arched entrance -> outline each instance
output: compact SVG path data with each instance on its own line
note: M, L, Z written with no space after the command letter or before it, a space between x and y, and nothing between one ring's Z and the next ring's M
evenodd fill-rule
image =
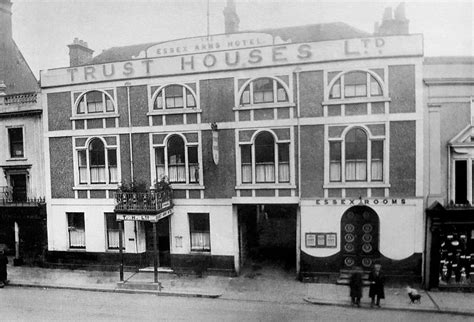
M365 269L370 268L379 256L379 218L376 212L368 206L354 206L347 210L343 215L341 221L341 239L342 265L344 269L351 269L354 265L361 266Z

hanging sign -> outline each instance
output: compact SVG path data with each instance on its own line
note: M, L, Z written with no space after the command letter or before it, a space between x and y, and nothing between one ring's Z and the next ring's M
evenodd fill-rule
M147 215L149 214L117 214L116 216L116 220L119 221L140 221L157 222L160 220L173 214L173 209L169 209L164 211L157 214Z
M216 165L218 165L219 161L219 156L218 137L218 130L217 125L215 122L211 124L212 134L212 144L213 160Z

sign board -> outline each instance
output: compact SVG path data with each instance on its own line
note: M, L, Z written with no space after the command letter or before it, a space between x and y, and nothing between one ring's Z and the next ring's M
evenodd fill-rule
M157 222L161 219L162 219L173 214L173 209L169 209L164 211L157 214L149 214L151 215L145 214L117 214L116 216L116 220L119 221L140 221Z
M101 82L130 79L210 72L238 70L239 69L291 65L303 63L314 63L345 60L390 57L406 57L423 55L422 35L401 35L399 36L373 37L305 43L289 43L255 46L250 48L232 49L213 51L186 53L170 56L163 56L100 64L44 70L40 74L42 88L97 82Z

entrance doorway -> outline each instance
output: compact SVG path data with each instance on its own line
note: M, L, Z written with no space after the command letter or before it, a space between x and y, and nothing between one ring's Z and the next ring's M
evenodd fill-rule
M12 187L12 196L13 202L19 202L26 201L27 199L27 184L26 175L24 174L11 174L10 177L10 183Z
M356 265L368 269L373 265L375 260L379 257L379 218L375 211L369 207L365 206L354 206L347 210L343 215L341 221L341 247L344 269L350 269Z
M240 262L242 266L263 267L275 267L282 268L288 271L294 271L296 260L296 205L243 205L238 206Z
M158 253L159 251L159 267L170 267L171 263L170 258L170 224L169 217L164 217L166 218L161 219L156 223L157 227ZM146 247L147 257L149 265L153 265L154 240L153 235L153 224L150 222L145 222L146 243Z

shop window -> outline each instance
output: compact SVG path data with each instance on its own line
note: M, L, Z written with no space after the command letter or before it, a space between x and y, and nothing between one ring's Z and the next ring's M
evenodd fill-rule
M155 147L155 155L156 177L159 181L163 176L167 176L170 183L199 183L199 172L198 149L198 145L187 145L184 139L178 135L172 135L167 141L166 146Z
M196 99L193 93L189 89L184 86L180 85L169 85L159 90L159 91L155 98L153 107L155 110L166 109L189 108L196 108Z
M473 283L474 273L474 226L470 225L466 225L463 227L456 227L456 229L446 230L440 233L440 243L439 284L441 286L450 285L465 286Z
M191 251L204 251L208 252L211 250L210 243L210 232L209 213L189 213L190 236L191 244Z
M115 112L114 94L113 90L102 91L95 90L84 93L80 96L76 106L76 114L85 114L104 113Z
M354 72L349 72L342 75L333 83L331 88L329 92L329 99L348 99L362 97L374 97L383 95L381 84L376 80L374 76L367 72L361 71L352 71Z
M107 247L110 250L118 250L120 246L119 247L120 233L120 227L119 223L116 219L116 217L115 213L106 213L105 216L106 221ZM124 249L125 241L123 228L122 231L122 249Z
M283 142L277 143L272 133L265 131L258 134L255 139L254 144L245 144L240 146L241 158L241 179L242 183L288 183L290 180L289 143ZM252 173L254 164L255 174ZM251 157L253 153L254 158Z
M8 134L10 150L10 157L13 158L20 158L24 157L24 147L23 134L23 130L22 126L17 128L9 128L8 130Z
M85 149L83 148L77 150L78 156L78 161L79 183L82 184L114 184L119 182L117 163L117 151L116 147L107 147L102 139L98 138L93 138Z
M370 175L370 181L383 181L383 159L384 141L380 139L376 139L370 140L367 133L364 129L355 127L349 130L342 141L329 141L329 180L332 182L368 181ZM368 174L368 160L370 160L370 171Z
M68 226L69 242L69 248L84 249L85 247L85 232L84 213L67 213Z
M241 105L250 105L257 104L268 103L289 102L288 94L283 84L275 79L271 78L260 78L250 82L245 88L241 95L240 102Z

